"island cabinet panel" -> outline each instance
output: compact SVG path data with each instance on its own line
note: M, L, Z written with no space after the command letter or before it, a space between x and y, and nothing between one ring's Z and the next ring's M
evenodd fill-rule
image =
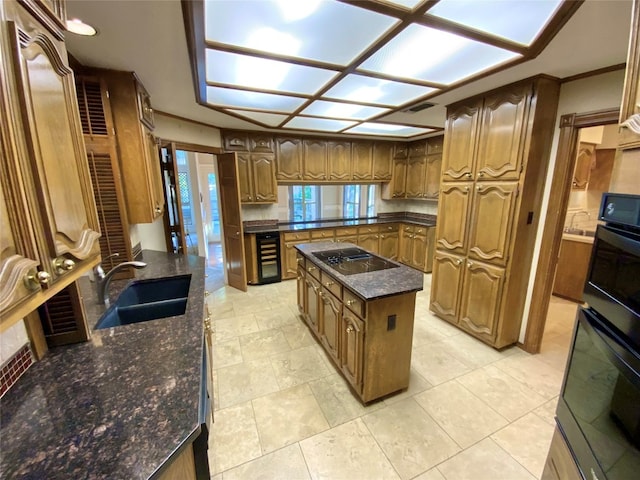
M327 179L327 143L323 140L315 140L305 139L303 142L303 179L307 181L318 181Z
M365 332L365 325L363 321L352 313L349 309L345 309L341 321L339 353L340 364L340 368L348 382L359 392L362 385L364 340Z
M352 180L360 180L369 181L373 179L373 143L364 141L354 141L352 144Z
M290 137L277 137L275 141L276 143L276 178L280 181L298 181L303 179L302 166L302 140Z
M394 144L389 142L375 142L373 148L373 180L380 180L387 181L392 179L392 160L394 152Z
M328 176L328 180L347 181L351 179L351 142L333 141L327 142L327 154Z
M64 43L45 25L40 24L20 5L14 2L3 2L0 6L3 20L0 26L3 41L0 47L0 96L4 114L0 131L3 149L1 162L2 230L0 237L0 308L3 329L23 317L43 302L87 272L99 259L99 226L82 135L72 71L68 67Z
M308 270L305 275L306 303L306 308L304 317L306 322L316 336L320 331L320 300L321 286L318 280L309 274Z
M492 346L499 348L515 343L518 339L531 264L547 166L542 160L549 158L559 91L557 80L542 76L507 86L448 107L443 153L436 239L437 251L432 280L431 310ZM456 292L447 293L455 286Z
M321 303L320 306L321 315L320 330L320 339L325 349L336 362L339 358L339 338L342 319L342 302L326 288L323 286L319 294Z
M578 467L575 462L573 455L560 429L556 426L554 431L545 465L541 476L541 480L580 480L583 478Z
M301 262L298 268L296 280L297 282L297 300L298 310L301 315L306 318L307 306L307 296L305 280L304 265L304 260L305 259L301 258Z

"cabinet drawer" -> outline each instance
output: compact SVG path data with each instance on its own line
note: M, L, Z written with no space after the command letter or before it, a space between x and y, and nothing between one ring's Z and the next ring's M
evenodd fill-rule
M297 253L296 256L296 262L299 268L302 268L304 271L306 268L306 264L305 257L299 253Z
M321 230L315 230L311 231L311 239L315 240L320 239L333 240L334 236L334 230L332 229L325 229Z
M321 273L319 267L312 262L310 261L306 261L305 264L305 271L317 280L320 281Z
M371 233L378 233L379 231L379 226L377 225L373 225L369 226L362 226L358 227L358 233L359 235Z
M271 136L261 135L253 135L249 140L250 147L252 152L275 153L274 144L273 138Z
M402 231L405 233L414 233L415 231L415 226L406 224L402 226Z
M432 138L427 140L427 153L430 154L442 153L443 147L443 136L440 136L442 137Z
M414 233L417 235L422 235L422 236L426 235L427 231L427 227L416 227L418 226L414 227Z
M322 285L337 297L340 298L342 297L342 289L341 284L328 274L322 270L321 275L321 281Z
M336 229L336 235L337 237L346 236L350 236L357 235L357 227L348 227L346 228L342 228Z
M380 225L378 230L382 233L389 232L395 232L399 231L399 224L388 224Z
M365 304L363 300L349 290L345 288L343 294L344 305L361 318L365 318Z
M308 241L310 239L310 235L308 231L304 232L287 232L283 234L284 240L286 242L298 240L304 241Z
M249 151L249 142L246 134L241 132L225 132L224 137L224 149L231 151Z

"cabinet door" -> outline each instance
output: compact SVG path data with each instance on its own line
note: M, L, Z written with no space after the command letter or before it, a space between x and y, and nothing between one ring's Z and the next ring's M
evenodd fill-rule
M250 150L249 145L249 140L247 136L247 132L239 131L224 131L223 136L224 136L223 140L224 150L227 151L238 151L247 152Z
M426 159L423 155L419 157L409 157L407 166L406 179L406 185L405 190L406 194L406 198L422 198L423 193L426 165Z
M359 391L362 383L363 361L364 349L364 322L358 318L347 309L344 309L341 325L341 340L339 345L340 351L340 363L341 369L346 378L357 391Z
M250 154L246 153L237 153L238 176L240 201L243 203L249 203L253 201L253 191L254 191L251 179L251 165Z
M399 235L397 231L395 232L386 232L380 234L380 252L379 250L380 255L384 257L392 260L396 260L398 256Z
M458 323L459 302L463 273L463 266L464 258L460 256L447 253L440 251L436 251L433 264L433 273L430 298L430 307L438 316L454 324Z
M339 338L341 322L342 308L342 303L336 297L323 287L320 293L321 303L321 312L322 320L320 326L320 338L322 343L325 347L326 351L337 361L339 357Z
M275 158L273 154L257 154L251 153L252 182L253 188L253 202L277 203L277 185L275 175Z
M303 160L303 180L325 180L327 177L327 145L325 141L321 140L303 140Z
M472 183L467 182L463 183L443 183L439 201L438 219L437 226L437 248L444 249L453 252L464 253L467 230L468 218L468 212L470 203Z
M372 142L352 142L352 180L372 180L373 176L373 146Z
M595 152L595 145L581 142L579 145L574 171L572 185L572 189L577 190L586 190L589 182L591 171L596 161Z
M399 258L400 262L406 265L411 265L413 244L414 228L413 226L405 225L401 230Z
M514 182L504 183L478 182L475 186L471 210L469 239L468 244L468 253L469 257L502 265L506 264L510 247L509 243L514 222L513 218L518 188L518 184Z
M252 133L249 138L250 150L253 153L274 153L273 139L271 135L255 133Z
M495 340L497 323L500 305L504 275L505 269L473 261L466 261L462 293L459 326L491 343Z
M426 163L426 168L423 192L424 199L425 198L437 199L439 195L442 164L442 153L432 154L427 156Z
M422 227L416 227L416 232L413 237L411 256L411 266L420 270L424 271L426 267L426 259L428 243L427 242L427 235L426 228Z
M297 285L297 301L298 309L303 318L306 318L307 306L306 290L305 277L304 264L298 266L296 279Z
M320 297L320 283L307 273L305 275L306 295L307 307L306 314L307 314L305 319L316 336L319 331L319 319L320 311L319 307Z
M296 241L290 242L285 242L282 251L283 266L281 270L283 279L295 278L297 271L297 251L294 247L297 243L301 243Z
M359 235L358 236L358 245L363 248L373 253L378 253L379 245L379 235L376 233L368 233Z
M22 123L28 151L29 163L23 168L30 171L33 184L27 188L35 190L38 205L33 207L39 214L42 221L44 239L41 246L42 269L51 273L52 281L75 266L69 262L69 268L54 268L54 263L66 260L77 263L95 257L99 254L99 229L80 124L72 70L66 66L66 57L61 56L46 32L39 32L30 39L24 31L14 31L13 48L16 53L17 92L22 106Z
M394 152L394 144L389 142L375 142L373 152L373 180L390 180L392 177L392 160Z
M404 198L406 191L407 159L394 159L393 163L392 184L392 198Z
M147 187L150 191L151 205L153 210L151 214L152 221L164 214L165 200L157 140L150 131L144 128L144 133L147 146L147 154L146 159L148 175L147 180L148 184Z
M457 181L473 178L473 164L480 112L483 102L479 100L472 104L459 106L447 113L445 142L443 148L442 181Z
M351 179L351 142L328 142L327 149L328 176L330 180L342 180L346 181Z
M528 113L531 88L531 85L526 85L510 92L501 92L485 98L476 159L476 179L496 179L509 180L518 179L520 175L523 157L524 139L525 134L524 130L525 120Z
M285 181L302 180L302 148L301 141L298 139L281 137L276 139L277 158L276 169L276 176L277 180Z

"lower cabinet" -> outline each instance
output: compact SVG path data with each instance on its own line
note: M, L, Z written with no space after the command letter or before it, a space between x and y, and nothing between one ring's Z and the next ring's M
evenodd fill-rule
M435 227L424 227L412 225L404 225L402 229L402 233L400 237L399 261L407 265L427 273L431 272L433 267L433 258L435 231Z
M336 362L339 358L339 353L338 349L339 343L339 329L341 325L342 317L342 302L337 298L328 290L323 286L319 294L320 300L320 305L321 319L319 327L320 339L325 349Z
M570 450L559 428L556 425L549 451L540 480L581 480L582 477L574 461Z
M362 384L362 378L363 366L362 366L364 342L365 326L364 322L346 308L341 320L340 331L340 346L339 353L340 363L339 365L342 372L349 383L357 388Z

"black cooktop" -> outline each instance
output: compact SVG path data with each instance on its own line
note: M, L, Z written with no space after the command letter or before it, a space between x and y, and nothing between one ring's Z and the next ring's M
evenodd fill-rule
M392 268L396 268L399 266L381 257L377 256L358 248L345 248L312 253L321 261L343 275L350 275L370 272Z

